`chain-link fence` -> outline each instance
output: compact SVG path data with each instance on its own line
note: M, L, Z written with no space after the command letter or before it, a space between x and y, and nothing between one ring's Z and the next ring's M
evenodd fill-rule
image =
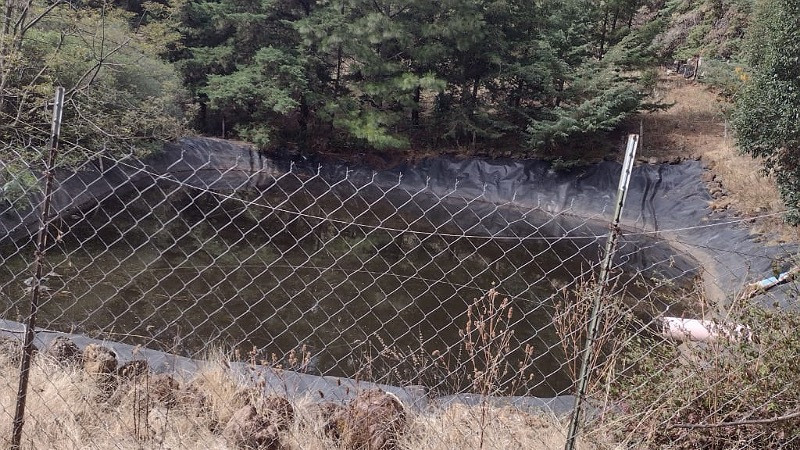
M38 292L37 328L21 445L27 448L479 448L561 448L565 444L593 303L599 297L598 331L592 344L577 448L613 447L760 448L797 445L797 317L785 307L793 290L784 288L770 303L760 287L745 291L748 282L790 269L792 249L761 243L749 236L745 222L758 219L711 215L698 164L642 166L634 172L606 283L598 283L620 168L611 163L559 172L546 163L434 159L411 166L374 171L350 162L293 157L271 158L232 142L188 138L144 159L106 154L56 160L44 252L38 251L36 235L46 191L43 172L48 148L35 142L8 143L3 147L2 176L0 298L3 337L0 418L9 431L16 408L21 341L33 293ZM64 143L67 154L79 143Z

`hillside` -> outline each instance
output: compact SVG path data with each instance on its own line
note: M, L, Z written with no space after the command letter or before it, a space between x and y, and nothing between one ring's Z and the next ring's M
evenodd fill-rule
M746 216L756 216L780 213L784 210L774 178L763 173L762 161L739 153L727 116L732 106L730 102L707 85L689 80L675 74L663 76L659 81L655 96L672 107L665 110L642 114L629 120L623 130L632 133L642 132L642 147L639 153L640 161L649 163L674 162L687 159L701 160L709 171L706 180L713 198L712 209L725 210ZM785 225L780 215L760 223L758 230L776 235L778 239L797 240L797 229Z

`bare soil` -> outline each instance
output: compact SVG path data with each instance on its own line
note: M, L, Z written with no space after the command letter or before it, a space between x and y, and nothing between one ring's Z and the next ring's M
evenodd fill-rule
M704 85L677 75L665 75L660 80L654 93L655 99L672 106L665 110L641 114L628 121L623 129L627 133L642 133L642 147L638 154L641 163L674 163L688 159L701 160L708 170L705 179L713 200L709 206L715 210L727 210L744 217L756 217L772 215L755 221L752 228L755 232L765 234L770 240L782 242L799 240L798 230L785 224L780 213L784 209L773 177L764 174L761 161L740 153L726 119L726 113L733 107L729 102Z

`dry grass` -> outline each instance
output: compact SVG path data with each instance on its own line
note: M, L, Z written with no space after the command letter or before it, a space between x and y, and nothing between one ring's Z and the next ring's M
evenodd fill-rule
M504 449L513 450L526 449L564 449L566 434L566 422L548 414L533 414L510 408L501 408L489 407L487 413L489 424L483 435L483 447L480 443L480 433L481 407L455 404L448 407L413 416L409 429L398 443L398 449L407 450ZM337 443L325 434L320 426L313 425L318 419L302 403L298 409L299 418L286 437L286 444L293 449L321 450L338 449ZM585 439L579 441L578 449L585 450L615 448L606 443Z
M551 416L530 414L510 408L489 408L487 414L489 426L484 432L484 449L562 449L565 443L566 425ZM411 431L404 442L403 448L408 450L417 449L444 450L455 449L471 449L478 448L480 430L478 428L481 414L478 407L458 405L454 405L430 415L420 416L413 422ZM610 447L597 443L591 443L586 440L577 447L584 450Z
M655 98L674 106L666 110L637 116L629 122L628 131L638 133L640 121L643 129L643 146L639 154L641 159L648 162L673 162L686 159L700 159L710 171L707 180L710 191L715 198L710 206L714 209L721 210L729 209L747 216L763 215L782 211L783 207L774 179L761 173L761 161L739 153L730 129L726 126L725 111L732 105L703 85L677 76L665 76L659 82L655 92ZM755 227L755 231L773 235L779 240L798 240L797 230L784 224L780 215L760 221Z
M195 448L220 449L227 448L222 440L206 427L207 419L189 408L170 408L156 404L144 405L132 395L124 395L116 405L108 401L108 395L97 382L78 367L66 367L47 357L37 356L32 366L23 437L23 448L34 449L60 449L111 448L130 449L153 448ZM1 361L0 369L0 426L4 430L10 430L14 411L18 372L17 366ZM145 415L137 414L137 408L146 407ZM223 406L230 406L237 400L229 398ZM10 432L3 432L3 441L9 439ZM7 441L1 445L7 448Z
M33 362L23 441L23 449L83 449L87 448L142 449L158 448L171 449L230 449L220 433L234 412L260 395L252 388L233 378L221 359L208 362L204 370L191 380L183 382L176 402L170 404L153 400L141 386L131 382L110 392L79 367L64 365L40 354ZM566 427L565 421L548 414L523 412L515 409L454 404L445 408L435 408L419 413L409 412L409 425L398 444L398 449L418 450L483 448L488 449L560 449L564 446ZM295 419L281 437L284 449L320 450L340 448L339 444L324 432L324 422L311 399L294 401ZM17 366L0 356L0 430L10 430L14 410L18 371ZM188 392L200 393L203 402L186 401L180 397ZM595 442L583 442L579 449L611 448ZM483 447L479 443L481 416L489 419L483 434ZM1 446L7 446L10 433L4 431Z

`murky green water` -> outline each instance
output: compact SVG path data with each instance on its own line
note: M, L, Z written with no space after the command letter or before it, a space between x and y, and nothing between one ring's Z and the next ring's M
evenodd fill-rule
M287 352L304 347L310 356L309 371L326 375L367 376L387 375L381 380L437 383L444 372L466 373L459 330L465 326L467 305L494 285L513 305L514 345L532 344L535 360L527 386L529 395L551 395L570 388L562 369L564 356L551 322L559 288L568 287L597 260L602 239L581 238L605 233L602 224L583 224L580 220L450 198L441 201L432 196L396 191L386 193L374 187L330 186L298 181L273 185L264 192L240 194L234 199L173 186L157 186L124 198L109 200L85 213L59 221L47 259L49 270L39 324L43 327L86 334L198 356L212 348L239 349L243 358L254 345L263 359L274 353L285 365ZM33 253L30 246L17 253L15 245L6 245L0 277L3 317L18 321L27 311L26 283ZM616 273L621 279L671 277L684 269L662 263L665 248L650 241L623 248L631 263ZM662 309L678 285L648 298L652 309ZM631 283L630 296L649 293L649 287ZM568 234L574 238L557 241L537 239ZM459 389L459 381L447 380L450 389ZM435 352L447 356L438 359L427 356ZM509 359L522 358L518 350ZM689 283L692 273L680 279Z

